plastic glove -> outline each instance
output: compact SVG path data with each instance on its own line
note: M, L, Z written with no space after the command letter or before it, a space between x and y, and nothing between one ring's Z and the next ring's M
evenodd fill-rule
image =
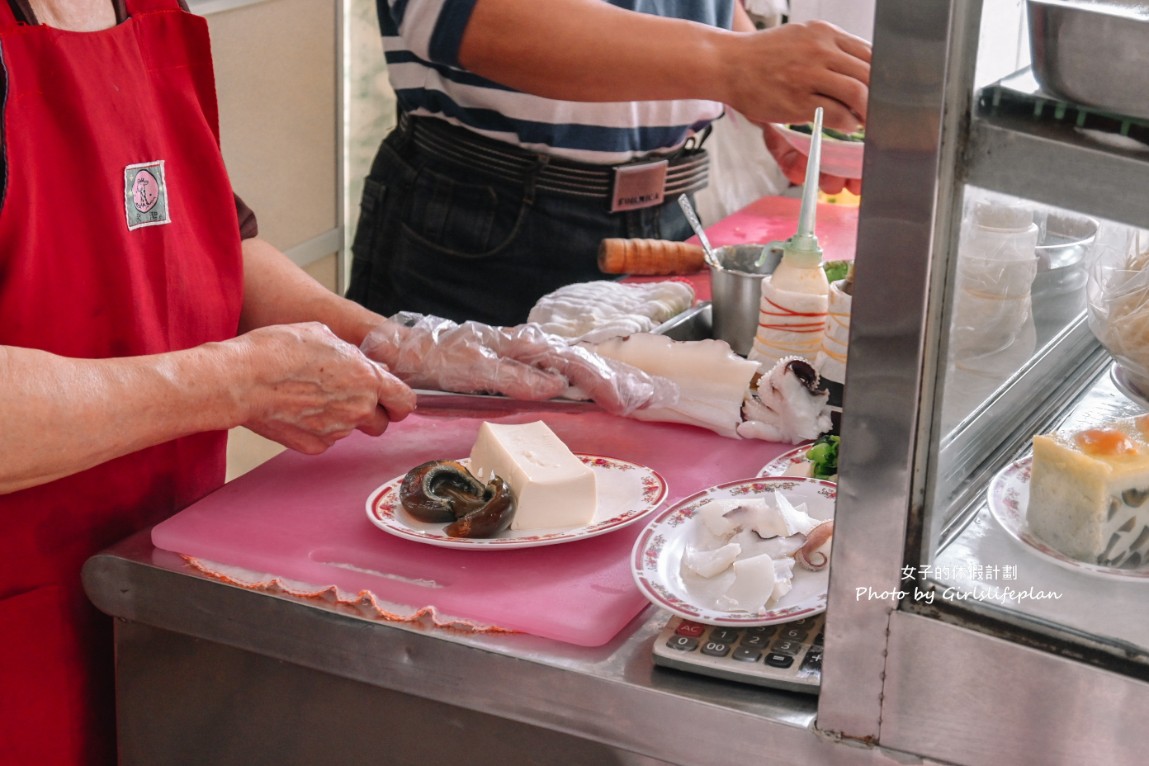
M636 368L601 357L586 348L571 345L563 338L545 333L534 323L510 327L495 327L471 321L460 324L437 317L401 312L369 332L360 349L368 356L387 365L391 372L412 387L467 393L496 393L523 400L543 400L561 396L573 385L610 413L624 415L643 407L676 402L677 386L667 379L653 377Z

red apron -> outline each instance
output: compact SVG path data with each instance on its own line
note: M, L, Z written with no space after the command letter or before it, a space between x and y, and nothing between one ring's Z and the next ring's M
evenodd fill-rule
M0 47L8 87L3 109L3 136L7 167L0 218L0 344L42 349L68 357L100 358L159 353L232 337L237 330L242 288L242 271L236 207L219 149L214 83L206 21L180 10L176 0L127 0L128 19L114 28L87 34L16 23L7 0L0 0ZM162 519L219 486L224 478L225 432L192 436L132 454L64 479L0 497L0 764L105 764L114 762L114 717L111 621L88 604L80 584L81 565L94 552Z

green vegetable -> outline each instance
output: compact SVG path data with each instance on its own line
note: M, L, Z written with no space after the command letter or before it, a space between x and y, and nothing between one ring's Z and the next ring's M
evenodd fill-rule
M850 133L846 133L829 128L823 127L822 132L823 136L836 140L852 142L863 142L865 139L865 131L864 127L856 131ZM803 124L791 124L787 126L792 130L809 135L812 134L813 128L811 124L807 123Z
M849 261L842 260L824 261L823 266L828 282L834 282L843 279L847 276L849 269Z
M805 454L806 459L813 463L813 477L819 479L830 479L837 474L838 457L840 437L836 435L824 435L819 437Z
M857 142L864 141L865 137L864 127L858 130L850 133L845 133L829 128L823 128L823 134L828 137L844 141Z

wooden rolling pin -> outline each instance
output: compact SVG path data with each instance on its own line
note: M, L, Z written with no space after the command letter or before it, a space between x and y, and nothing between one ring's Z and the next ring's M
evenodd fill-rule
M705 266L704 249L699 245L682 242L651 239L610 238L602 240L598 256L598 266L604 274L655 275L672 275L689 274L702 270Z

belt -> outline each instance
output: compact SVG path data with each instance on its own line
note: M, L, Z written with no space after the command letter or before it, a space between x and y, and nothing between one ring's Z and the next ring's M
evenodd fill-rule
M612 166L579 163L529 151L485 137L437 118L415 117L400 113L397 131L408 138L418 150L430 156L450 161L507 181L524 182L533 177L535 190L567 196L608 201L611 212L652 207L682 194L702 190L708 184L709 168L708 155L703 148L685 148L665 157L652 157Z

